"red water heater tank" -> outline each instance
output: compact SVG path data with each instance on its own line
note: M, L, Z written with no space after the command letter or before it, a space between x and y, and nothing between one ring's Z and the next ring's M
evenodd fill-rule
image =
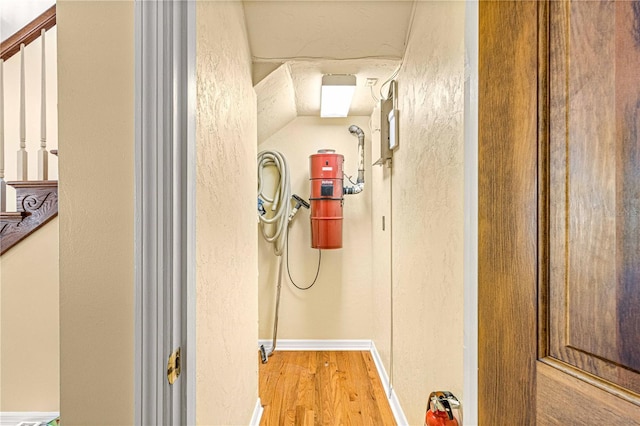
M343 169L344 157L340 154L336 154L334 150L324 149L315 154L310 156L310 173L311 193L310 197L311 213L312 248L325 249L335 249L342 248L343 195Z

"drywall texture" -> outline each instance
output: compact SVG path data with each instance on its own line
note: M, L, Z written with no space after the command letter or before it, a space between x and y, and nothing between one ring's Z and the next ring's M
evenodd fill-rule
M462 399L463 379L463 185L464 181L463 158L464 26L465 2L418 2L412 30L403 66L398 76L400 120L400 148L394 155L392 175L393 255L393 365L394 388L410 424L423 424L427 396L433 390L449 390ZM386 260L374 258L374 264Z
M371 235L373 251L372 256L372 280L371 284L373 317L372 322L372 339L380 356L387 374L390 374L391 346L391 230L390 179L391 170L388 162L383 165L372 166L371 186L373 197L371 216ZM372 133L372 160L377 161L380 157L380 108L376 107L371 117Z
M406 27L411 14L412 2L404 0L396 1L243 1L249 30L251 52L257 60L266 61L281 58L329 58L344 59L368 57L387 57L398 58L402 55L406 32Z
M41 130L41 60L42 50L41 37L24 48L25 76L25 121L26 149L28 153L28 170L29 179L34 180L38 178L38 152L40 148ZM20 133L20 52L7 60L3 68L4 76L5 150L5 181L17 180L17 168L16 153L19 149ZM46 32L45 38L46 68L46 128L47 150L57 149L58 145L57 77L57 27L55 26ZM49 179L54 180L58 179L58 158L49 153ZM7 211L15 211L15 190L7 186Z
M357 175L357 149L358 139L348 132L349 125L355 124L361 127L365 133L365 191L356 195L347 195L344 200L343 249L322 251L321 269L316 284L308 291L300 291L292 286L285 271L283 277L278 336L284 339L371 339L372 308L371 299L371 190L369 186L371 171L369 117L354 117L343 119L323 119L316 117L299 117L259 146L259 150L277 150L286 157L290 170L292 192L308 200L310 195L309 174L309 156L321 149L334 149L345 156L344 171L355 179ZM318 252L310 247L310 211L302 208L290 226L290 273L299 286L308 286L313 280L317 269ZM267 339L271 337L274 317L278 262L272 247L260 235L259 240L259 264L260 338Z
M196 420L198 424L215 425L248 424L258 397L257 322L258 318L256 198L256 168L250 166L256 163L256 99L251 80L251 59L244 24L243 8L240 2L202 2L197 3L196 52L197 97L196 214L196 369Z
M36 411L43 412L56 412L59 408L59 347L58 264L58 219L55 218L0 257L1 308L0 325L0 348L1 352L0 375L0 412Z
M60 159L60 393L61 416L65 425L117 425L134 424L134 85L134 1L64 1L57 2L58 48L58 79Z
M297 114L294 89L289 64L283 64L267 76L254 87L257 98L257 133L258 143L262 143L296 117Z

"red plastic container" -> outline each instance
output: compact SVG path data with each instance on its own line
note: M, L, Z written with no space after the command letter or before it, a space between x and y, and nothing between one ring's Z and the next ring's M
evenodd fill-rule
M321 249L335 249L342 248L343 197L343 171L344 155L336 154L334 150L319 150L318 153L310 156L310 174L311 194L310 198L311 210L311 228L312 238L311 247Z

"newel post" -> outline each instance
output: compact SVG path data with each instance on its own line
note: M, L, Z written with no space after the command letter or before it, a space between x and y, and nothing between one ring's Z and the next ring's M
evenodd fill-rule
M0 59L0 212L6 211L6 183L4 179L5 160L4 159L4 87L3 72L4 60Z
M41 65L41 139L40 149L38 152L38 180L48 180L48 153L46 149L46 75L45 31L44 27L41 31L42 54Z
M26 149L26 132L25 109L25 81L24 58L24 42L20 47L21 62L20 81L20 148L17 153L17 180L28 180L28 157Z

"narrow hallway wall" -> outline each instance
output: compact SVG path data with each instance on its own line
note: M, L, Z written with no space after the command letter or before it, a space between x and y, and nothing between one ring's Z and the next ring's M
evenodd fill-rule
M0 281L2 285L0 300L1 305L0 314L1 339L0 350L0 412L36 411L45 412L55 412L59 410L59 322L58 289L59 279L58 256L58 217L53 220L8 251L0 257Z
M219 2L199 1L196 8L197 133L196 138L196 313L196 420L198 424L215 425L248 424L258 397L258 313L256 192L256 101L251 79L251 60L246 34L242 4L238 2Z
M33 234L0 257L1 308L0 317L0 411L46 411L53 412L59 410L59 276L58 221L56 217L42 229ZM29 154L29 179L37 180L38 152L40 145L41 69L41 37L25 47L25 95L27 150ZM17 179L16 152L19 146L20 58L19 52L4 63L5 141L5 180L10 181ZM46 54L47 150L58 149L57 75L57 26L46 32ZM50 180L58 180L58 159L50 153L48 167ZM15 189L7 186L7 211L16 211Z
M134 53L134 1L97 1L83 2L59 0L57 4L60 170L60 405L62 421L65 425L128 425L134 422Z
M372 259L372 308L375 313L372 320L372 338L388 377L390 372L391 357L391 229L390 180L391 169L386 164L373 166L371 184L374 200L372 204L371 217ZM378 105L374 110L371 118L372 134L372 160L377 161L380 157L380 111Z
M344 172L356 180L358 159L357 152L358 139L348 132L349 125L356 124L365 132L365 189L361 194L344 196L343 249L323 250L319 277L314 287L306 291L297 290L290 282L285 269L283 278L278 337L282 339L371 339L371 320L376 313L372 311L371 292L371 133L369 127L369 117L352 117L341 119L324 119L317 117L298 117L259 146L259 150L278 150L285 156L290 169L292 192L308 201L310 195L309 172L309 156L321 149L335 149L337 153L345 155ZM301 208L291 225L290 232L290 267L292 276L298 286L307 286L313 281L317 268L318 252L310 247L311 242L309 210ZM259 234L260 339L272 339L278 266L278 258L274 255L272 246Z
M399 150L394 153L392 174L393 212L393 368L394 388L410 424L423 424L427 396L433 390L450 390L461 399L463 386L463 188L464 34L465 2L418 2L411 35L401 71L398 76L400 123ZM374 331L376 345L386 349L389 331L384 324L378 324ZM380 190L388 191L389 174L373 178L383 181ZM374 265L387 261L384 253L375 251ZM374 242L385 237L376 234L378 228L374 226ZM375 289L389 292L389 287L376 284ZM384 296L373 296L382 304Z

